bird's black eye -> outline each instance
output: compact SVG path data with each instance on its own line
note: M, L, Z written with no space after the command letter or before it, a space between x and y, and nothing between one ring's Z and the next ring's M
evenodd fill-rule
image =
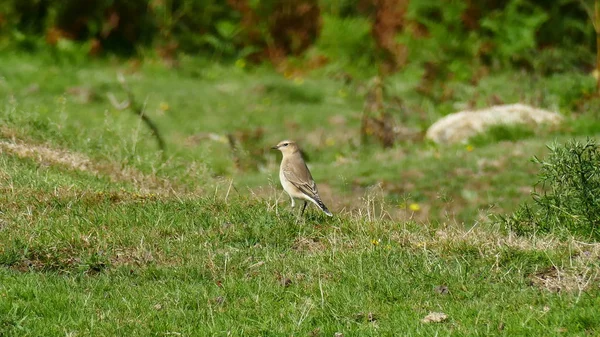
M283 146L288 146L288 143L284 143Z

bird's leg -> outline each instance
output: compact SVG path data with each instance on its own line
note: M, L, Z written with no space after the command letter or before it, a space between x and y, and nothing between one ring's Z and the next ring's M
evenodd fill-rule
M301 216L302 216L304 212L307 205L307 201L304 201L304 204L302 209Z
M295 205L295 201L294 198L290 196L291 200L291 206L293 209Z

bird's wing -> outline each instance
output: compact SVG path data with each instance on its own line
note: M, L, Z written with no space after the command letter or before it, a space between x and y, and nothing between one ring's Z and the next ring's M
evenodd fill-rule
M315 200L320 200L318 193L317 187L307 166L302 158L298 156L290 159L283 169L283 173L285 177L289 182L303 193L309 197Z

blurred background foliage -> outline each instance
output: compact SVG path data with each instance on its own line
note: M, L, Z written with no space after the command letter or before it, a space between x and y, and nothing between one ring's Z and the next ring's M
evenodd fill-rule
M391 73L403 70L417 72L424 82L434 78L475 81L491 69L515 67L544 74L576 69L591 70L594 62L595 32L583 2L574 0L289 0L54 0L3 0L0 5L0 48L19 48L30 50L45 48L91 56L110 54L131 55L152 51L165 60L174 62L181 53L206 56L224 60L244 59L250 62L271 62L278 65L287 59L301 57L312 60L316 66L335 63L354 76L371 76L375 72Z

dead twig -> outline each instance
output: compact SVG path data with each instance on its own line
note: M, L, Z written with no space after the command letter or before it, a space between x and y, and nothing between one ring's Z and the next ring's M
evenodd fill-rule
M112 93L108 93L107 96L109 100L114 107L119 110L124 110L128 108L134 113L141 118L143 122L147 125L156 139L163 158L164 160L166 153L166 145L162 137L158 128L154 122L144 113L144 109L136 103L135 96L129 88L123 75L120 72L117 76L118 81L123 89L126 93L128 97L127 101L119 102Z

